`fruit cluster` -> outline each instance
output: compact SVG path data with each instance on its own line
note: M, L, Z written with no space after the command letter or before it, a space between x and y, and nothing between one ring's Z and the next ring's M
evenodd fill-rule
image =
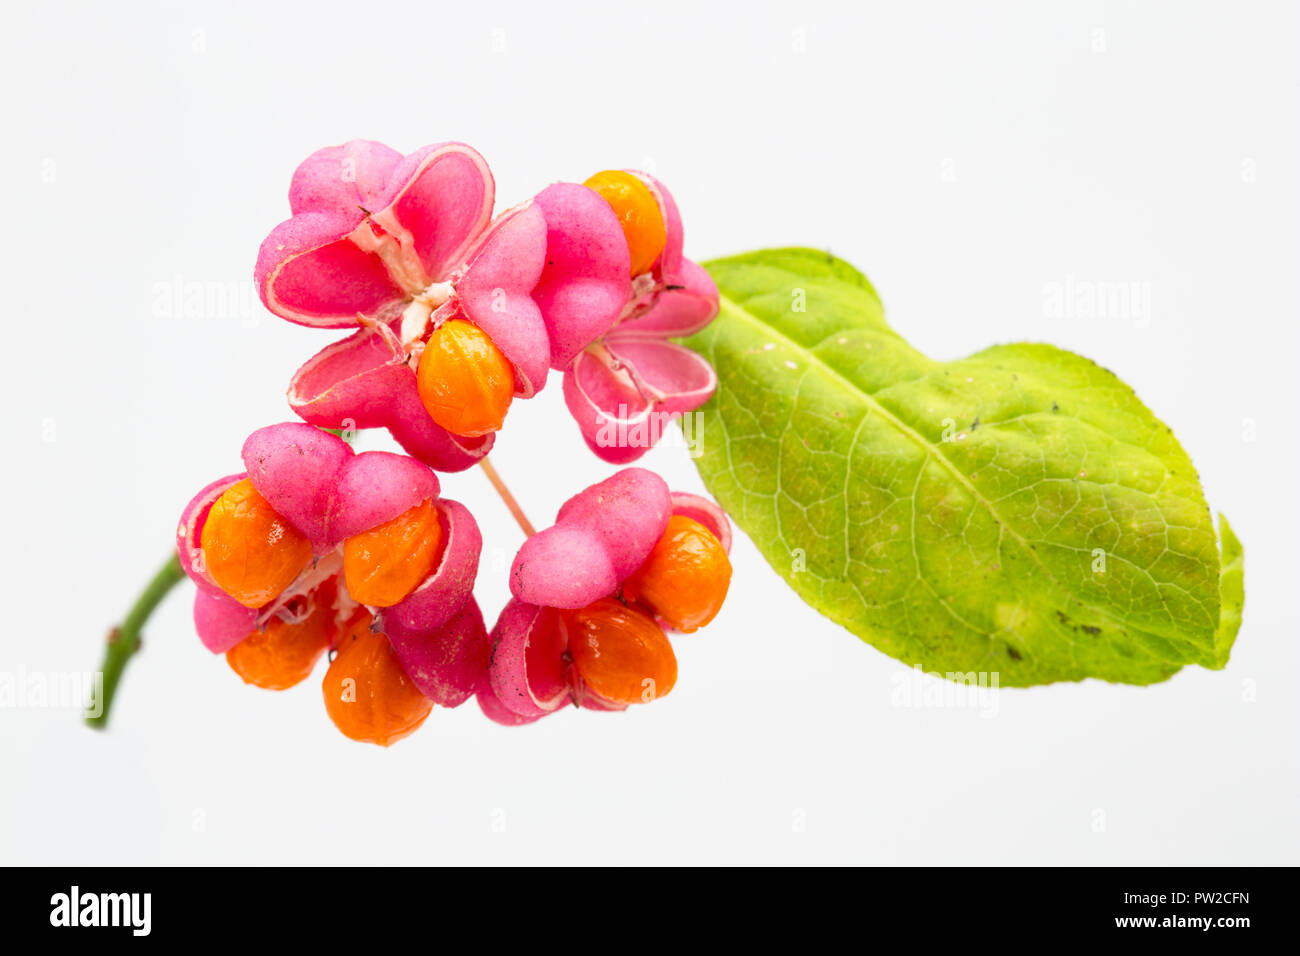
M482 156L462 143L426 147L404 157L379 143L357 141L313 153L295 172L289 193L292 217L273 230L261 247L254 278L267 309L298 325L355 330L350 336L323 349L297 371L289 388L289 404L303 420L328 429L386 427L407 452L442 472L466 469L488 453L514 399L528 399L543 388L551 370L563 372L565 402L592 451L610 462L627 463L642 455L662 432L665 421L703 405L717 387L713 368L697 354L669 340L704 328L718 312L718 290L705 271L682 255L683 230L676 204L664 185L648 174L626 171L599 172L584 184L558 183L493 218L494 183Z
M731 582L729 521L716 505L698 496L671 492L657 474L629 467L574 497L560 511L556 524L527 539L511 567L512 599L489 636L472 592L483 542L474 519L461 504L441 497L434 471L407 456L374 451L357 453L341 438L303 423L284 423L255 431L242 447L245 472L214 481L191 500L177 531L182 567L198 586L193 613L199 637L249 684L283 690L307 679L323 653L334 652L323 686L327 711L342 732L353 739L387 745L418 728L435 704L454 708L474 695L489 718L511 725L531 722L569 701L588 709L617 710L666 695L676 682L676 660L665 630L691 632L713 620Z
M357 141L312 154L295 173L290 191L291 216L264 241L255 273L266 307L296 324L355 330L305 363L289 385L289 404L304 421L270 426L252 433L242 447L243 472L214 481L195 496L181 516L177 544L182 567L198 587L193 614L199 637L247 682L271 690L298 685L330 654L323 690L328 715L347 737L386 746L417 729L434 706L455 707L474 697L488 717L507 725L527 724L569 703L590 710L618 710L662 697L676 685L677 663L667 632L694 632L717 615L730 584L730 521L712 501L670 490L650 471L628 467L568 500L552 526L526 539L511 568L509 601L489 634L473 592L483 540L469 510L441 495L436 471L458 471L486 458L514 400L537 394L552 370L563 372L565 400L588 446L604 460L623 465L642 455L671 419L704 403L717 385L711 366L670 339L703 328L717 312L718 292L704 270L682 257L682 223L672 196L653 176L627 171L601 172L583 184L559 183L493 218L493 181L481 156L464 144L431 145L405 157L377 143ZM356 451L327 429L387 428L408 455Z

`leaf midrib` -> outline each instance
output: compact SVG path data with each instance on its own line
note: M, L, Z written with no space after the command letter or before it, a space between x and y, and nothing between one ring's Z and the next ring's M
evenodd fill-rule
M996 509L934 444L882 405L878 400L806 347L752 313L737 302L724 295L720 295L720 308L732 310L751 324L776 337L863 400L871 413L875 412L920 448L929 458L934 459L953 477L1011 538L1018 543L1026 555L1068 600L1113 622L1126 631L1145 633L1201 649L1176 630L1168 632L1138 628L1104 608L1084 601L1052 574L1030 543L1005 520ZM846 470L851 468L851 460L846 460Z

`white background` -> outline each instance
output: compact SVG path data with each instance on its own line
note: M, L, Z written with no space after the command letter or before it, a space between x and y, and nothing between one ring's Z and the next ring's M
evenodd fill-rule
M815 863L1300 863L1297 663L1296 357L1300 82L1296 8L1286 3L853 4L749 3L730 15L705 4L364 3L143 5L5 3L0 45L5 448L0 490L1 673L86 671L98 665L103 636L166 554L180 509L199 486L238 467L238 446L251 428L290 417L282 393L294 367L333 337L269 317L250 290L257 244L285 215L291 170L314 148L362 136L407 150L448 138L475 144L495 168L500 206L609 166L650 167L672 187L686 217L688 253L700 259L774 244L827 246L871 275L898 330L935 357L957 357L999 341L1042 340L1077 350L1116 370L1177 433L1199 468L1211 506L1229 513L1247 548L1246 624L1225 672L1191 669L1149 689L1090 682L1002 693L997 711L895 706L902 666L805 608L741 536L730 603L710 629L677 641L682 677L671 698L622 716L567 712L521 730L490 725L473 706L435 713L417 734L386 751L342 739L323 714L318 677L282 695L250 689L193 637L186 584L151 621L106 735L87 731L70 710L0 708L0 862ZM537 523L547 523L564 497L611 471L583 450L554 381L547 393L514 409L493 458ZM478 470L445 479L444 492L474 509L489 545L477 592L490 617L505 602L505 564L521 538ZM1129 316L1050 317L1044 299L1065 283L1137 283L1151 306ZM244 306L189 316L158 285L237 286ZM682 489L702 488L683 452L662 447L644 461Z

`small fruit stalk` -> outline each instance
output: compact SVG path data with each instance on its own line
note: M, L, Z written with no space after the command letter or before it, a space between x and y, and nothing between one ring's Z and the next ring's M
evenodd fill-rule
M347 443L312 426L286 423L251 434L242 451L247 473L218 480L199 493L183 514L177 538L181 565L198 586L194 618L201 639L212 652L224 653L231 668L250 684L267 689L284 690L308 678L323 655L334 652L322 686L327 714L348 738L386 746L412 733L437 705L456 707L487 685L488 633L471 593L481 546L476 524L462 505L439 497L438 479L428 467L404 456L375 452L355 453Z
M592 710L619 710L665 697L677 683L677 659L666 631L693 632L713 620L723 605L730 583L730 524L715 504L695 495L671 492L657 474L631 467L577 495L563 506L554 525L529 539L518 553L511 570L512 600L494 627L490 688L478 693L480 706L493 720L510 725L532 722L570 703Z

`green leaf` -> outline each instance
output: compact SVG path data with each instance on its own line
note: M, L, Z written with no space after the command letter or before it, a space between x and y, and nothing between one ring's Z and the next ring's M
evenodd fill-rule
M1004 687L1092 677L1141 685L1165 679L1186 664L1223 667L1239 626L1244 587L1240 544L1224 520L1222 556L1195 469L1173 435L1115 375L1084 358L1041 343L996 346L957 362L937 362L916 351L886 324L879 298L865 277L846 263L816 250L779 248L706 263L722 294L720 316L686 343L714 363L721 385L705 409L697 464L708 488L774 567L811 606L899 661L949 676L995 671Z
M1244 600L1244 554L1241 544L1224 515L1220 514L1221 579L1220 583L1221 609L1220 627L1216 636L1215 651L1216 662L1214 666L1221 669L1226 664L1241 623Z

